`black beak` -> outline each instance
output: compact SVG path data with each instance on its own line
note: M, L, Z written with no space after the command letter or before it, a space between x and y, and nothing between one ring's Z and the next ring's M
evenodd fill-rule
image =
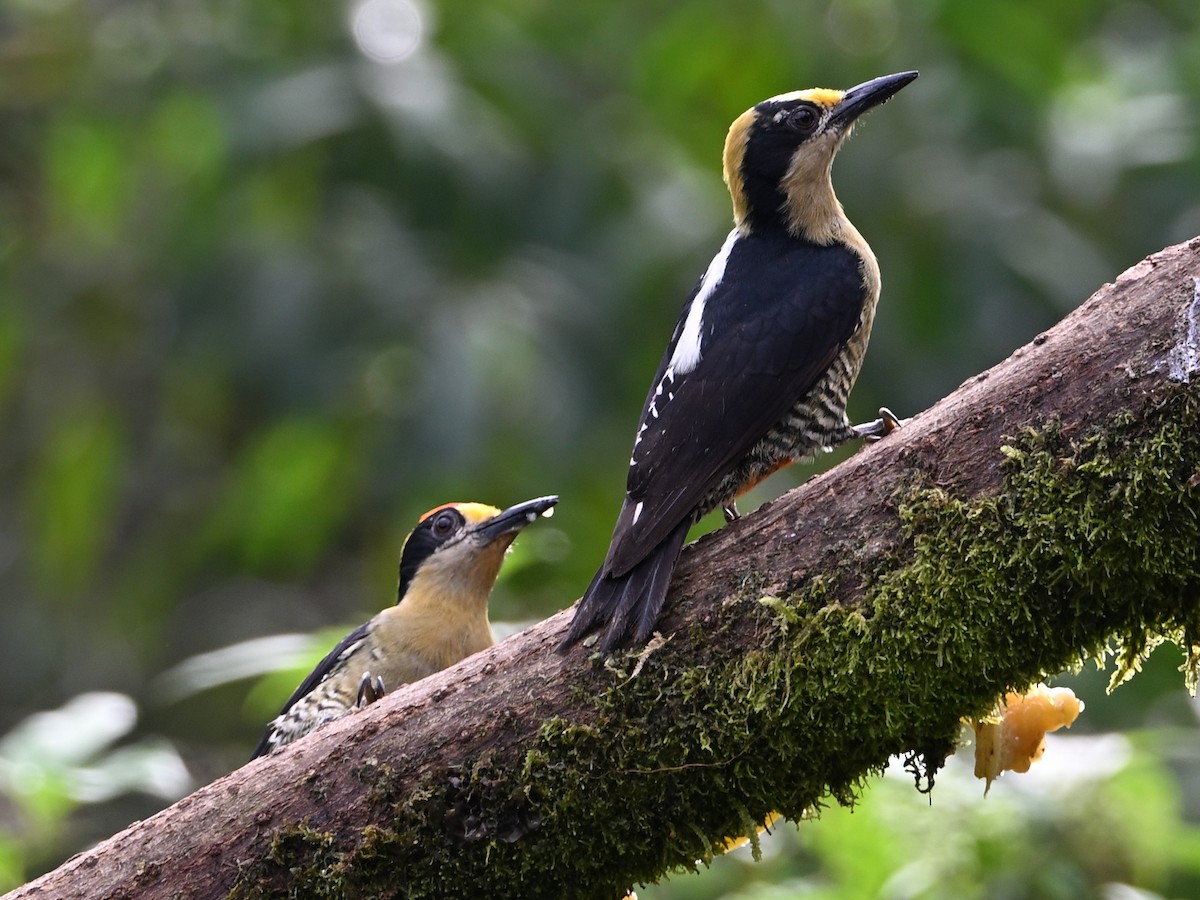
M491 519L476 526L475 532L488 544L503 536L519 532L555 506L559 498L555 495L530 500L513 506L501 512Z
M845 130L861 115L871 109L884 103L919 76L917 71L910 71L883 76L861 84L849 89L834 109L829 120L829 126L838 130Z

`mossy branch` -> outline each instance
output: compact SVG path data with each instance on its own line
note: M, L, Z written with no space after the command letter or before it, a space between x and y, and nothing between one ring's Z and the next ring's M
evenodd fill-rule
M710 857L725 836L741 833L774 809L793 818L831 799L844 803L895 754L907 754L925 774L936 770L955 741L960 717L983 714L1001 692L1115 651L1124 674L1160 639L1183 645L1194 673L1200 640L1200 239L1156 254L1105 287L1064 321L884 440L756 513L696 543L683 555L660 643L601 662L582 647L562 657L553 650L566 625L565 613L204 788L15 893L13 897L140 897L208 896L617 897L623 888Z

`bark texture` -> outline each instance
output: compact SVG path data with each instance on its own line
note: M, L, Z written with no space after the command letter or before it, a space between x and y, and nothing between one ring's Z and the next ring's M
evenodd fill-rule
M1164 637L1195 651L1200 641L1200 257L1199 239L1153 255L1098 292L1065 320L874 446L684 551L661 627L668 640L603 661L581 646L564 656L554 652L568 621L566 612L264 759L256 760L12 893L11 897L147 898L232 896L617 897L625 887L714 854L725 836L746 833L772 809L793 817L830 797L844 801L893 754L905 754L928 776L953 747L960 717L982 714L1002 691L1111 650L1126 667Z

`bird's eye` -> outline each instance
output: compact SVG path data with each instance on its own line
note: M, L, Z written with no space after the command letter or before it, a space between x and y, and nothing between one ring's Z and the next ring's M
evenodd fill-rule
M819 121L819 117L816 111L810 107L804 106L798 108L791 113L788 120L791 127L800 132L810 132L815 128Z
M436 516L432 524L432 530L435 536L441 538L447 537L454 531L456 524L455 516L449 511L444 511Z

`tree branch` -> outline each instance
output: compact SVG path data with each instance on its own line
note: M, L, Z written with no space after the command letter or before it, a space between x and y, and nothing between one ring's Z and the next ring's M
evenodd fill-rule
M998 695L1117 646L1128 665L1161 635L1178 641L1195 656L1200 633L1200 249L1199 239L1157 253L1105 287L1053 329L961 387L899 432L686 550L671 592L663 646L601 662L582 647L563 657L553 651L568 621L565 613L209 785L9 895L14 898L329 895L617 897L623 888L709 856L722 836L743 833L772 809L794 817L830 795L842 801L894 754L910 754L931 774L954 744L960 717L983 713Z

